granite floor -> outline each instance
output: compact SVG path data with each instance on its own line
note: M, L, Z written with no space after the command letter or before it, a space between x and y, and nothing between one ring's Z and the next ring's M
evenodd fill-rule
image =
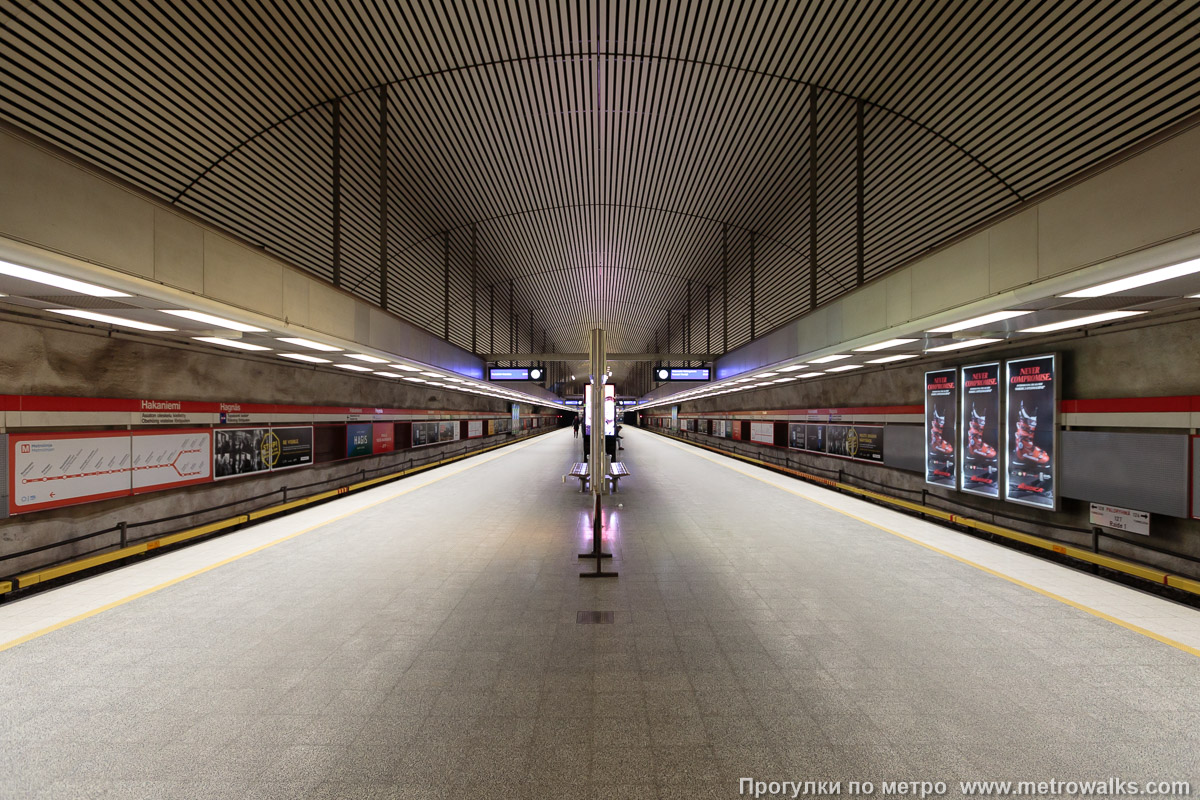
M590 537L590 497L560 482L578 445L569 429L0 653L0 798L734 798L741 780L843 782L882 781L947 781L949 797L960 796L958 780L1188 780L1200 787L1200 658L752 478L646 432L626 428L626 461L633 474L604 510L616 579L580 581L577 554ZM578 624L578 611L614 611L612 624Z

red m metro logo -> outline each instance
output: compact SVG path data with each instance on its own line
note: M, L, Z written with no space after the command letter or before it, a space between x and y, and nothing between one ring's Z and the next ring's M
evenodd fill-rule
M22 443L20 446L20 452L23 454L27 454L31 453L31 445L28 443Z

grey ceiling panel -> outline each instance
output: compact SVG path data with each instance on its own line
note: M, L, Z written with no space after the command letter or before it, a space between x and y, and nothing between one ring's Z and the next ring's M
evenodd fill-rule
M486 2L431 0L386 4L321 0L236 0L224 4L17 2L0 2L0 118L144 189L465 347L486 351L583 351L589 326L605 323L613 350L723 350L746 342L1135 145L1200 111L1200 10L1194 0L1143 2L874 3L752 2L737 4Z

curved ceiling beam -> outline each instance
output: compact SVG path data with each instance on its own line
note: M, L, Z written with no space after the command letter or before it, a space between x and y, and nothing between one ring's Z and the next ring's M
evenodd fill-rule
M170 200L173 204L179 202L192 188L223 163L248 145L269 132L304 114L322 107L339 99L344 99L380 89L385 86L397 85L466 71L520 63L550 60L590 58L635 58L723 69L814 88L827 94L861 102L870 107L877 109L929 134L960 153L1002 186L1019 202L1024 200L1023 196L991 167L964 147L931 127L899 112L862 97L813 83L754 69L698 59L675 56L649 55L616 51L591 52L592 51L507 58L445 68L366 87L343 95L336 96L297 110L261 129L229 149L195 176Z

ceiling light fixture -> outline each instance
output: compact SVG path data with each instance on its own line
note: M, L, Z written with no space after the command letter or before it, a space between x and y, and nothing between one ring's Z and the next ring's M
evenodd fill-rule
M152 332L172 332L177 329L99 313L76 309L46 309L53 313L105 323L111 325Z
M927 329L931 333L950 333L980 327L992 323L997 322L1032 313L1032 311L1024 310L1004 310L969 319L956 323L935 328Z
M427 372L422 372L421 375L425 377L442 379L444 376L437 373Z
M898 354L870 360L866 363L873 364L884 364L918 357L918 354Z
M268 351L272 348L262 346L248 343L233 339L225 339L218 337L191 337L195 340L232 348L250 351Z
M161 309L162 313L184 318L218 327L225 328L241 332L266 333L267 329L237 322L201 312L186 309L178 310Z
M828 363L853 357L848 354L834 354L810 360L808 363L813 364L819 364Z
M780 368L779 367L779 372L790 372L802 369L804 368L804 364L795 364Z
M360 372L371 372L370 368L358 365L350 364L334 364L335 367L351 371Z
M326 359L299 353L280 353L279 355L282 357L309 363L331 363L330 359Z
M131 297L132 295L85 282L79 281L43 271L14 264L4 261L0 261L0 274L7 275L13 277L95 297Z
M302 338L294 337L277 337L279 341L323 352L342 352L342 348L340 348L322 343Z
M388 360L368 355L360 354L348 353L346 357L353 359L369 363L378 364L386 364Z
M1200 272L1200 259L1194 259L1184 262L1101 284L1093 287L1061 295L1062 297L1077 298L1087 298L1107 295Z
M852 370L861 368L865 365L859 364L848 364L850 365L845 365L829 368L827 372L840 372Z
M825 375L825 372L815 371L813 372L804 373L796 377L803 378L811 378L820 376Z
M1043 333L1084 326L1145 314L1145 311L1114 311L1039 326L1021 330L1020 333Z
M774 372L764 372L756 375L755 378L759 378L774 377L780 373Z
M414 377L407 376L403 379L413 382L422 383L426 383L425 379Z
M420 368L408 365L402 364L391 364L390 366L397 369L408 372L421 372Z
M997 342L1001 341L1000 339L988 338L979 338L977 339L964 340L941 346L926 349L926 352L944 352L975 347Z
M912 343L919 341L917 339L897 338L858 348L854 348L856 352L872 352Z
M385 371L375 371L374 374L386 377L393 378L402 378L403 376L399 374Z

